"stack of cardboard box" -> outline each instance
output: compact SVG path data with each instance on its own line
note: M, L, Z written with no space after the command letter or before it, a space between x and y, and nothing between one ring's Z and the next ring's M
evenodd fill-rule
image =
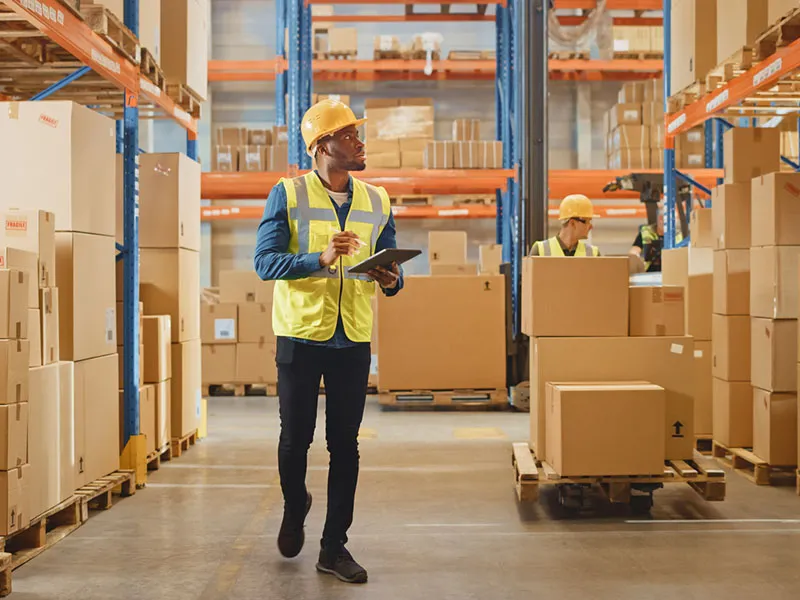
M217 145L213 146L212 161L212 170L222 172L286 172L288 168L288 131L286 126L275 126L271 128L251 129L239 127L226 127L217 129Z
M423 159L424 167L431 169L497 169L502 168L502 142L480 140L480 120L463 118L454 120L452 128L452 141L430 141L426 144Z
M201 392L200 291L200 226L199 217L200 195L200 165L182 154L168 154L145 154L140 157L140 295L147 316L169 315L171 331L171 384L170 397L172 438L180 438L198 429L202 412ZM161 344L152 349L145 347L144 358L165 361ZM165 380L162 372L157 383ZM118 286L118 295L123 292Z
M169 82L184 84L201 102L206 99L208 91L208 33L209 0L161 0L161 66Z
M660 79L638 82L631 82L624 84L619 93L618 102L605 116L604 122L607 142L606 146L609 169L641 169L650 168L654 161L659 165L663 160L664 134L663 83Z
M366 125L366 148L368 165L372 168L422 168L424 164L424 154L427 144L434 138L434 107L432 98L404 98L400 99L368 99L365 106L365 116L369 119Z
M717 65L717 6L718 0L672 0L672 14L673 22L682 24L671 29L671 93L675 93L705 78L709 71ZM740 47L747 43L742 41ZM720 60L728 57L723 55ZM730 0L737 2L741 0Z
M463 231L430 231L428 238L428 254L430 271L431 275L475 275L477 271L476 264L467 262L467 233Z
M663 27L655 26L633 26L620 25L613 26L612 30L614 41L614 50L615 54L620 54L663 53L664 46L663 33Z
M629 287L627 258L571 258L529 257L523 263L522 331L531 337L531 446L538 459L551 463L562 475L663 473L663 461L691 459L694 446L694 343L692 337L684 335L683 289L679 287Z
M500 274L501 265L503 261L502 256L502 244L484 244L479 246L479 262L478 264L479 274L489 274L496 275Z
M147 455L165 450L171 441L172 350L171 339L171 315L143 316L142 335L142 343L144 359L142 363L142 377L144 384L140 393L140 432L146 436Z

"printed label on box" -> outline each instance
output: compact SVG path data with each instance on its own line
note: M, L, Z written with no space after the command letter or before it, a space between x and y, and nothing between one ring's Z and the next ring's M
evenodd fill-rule
M107 308L106 311L106 321L105 325L106 337L106 343L116 345L116 337L115 333L116 325L116 317L115 308Z
M28 222L26 218L11 219L7 218L5 222L5 227L6 231L13 231L26 232L28 228Z
M639 116L639 114L638 110L625 110L624 113L624 120L637 120Z
M235 319L215 319L215 340L231 340L235 339Z

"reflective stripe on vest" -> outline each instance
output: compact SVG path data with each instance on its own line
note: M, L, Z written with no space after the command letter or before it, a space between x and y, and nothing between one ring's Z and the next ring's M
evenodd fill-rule
M550 256L565 257L566 255L557 237L555 236L547 240L536 242L539 250L539 255L547 257ZM594 257L598 256L599 252L597 248L581 240L578 243L574 256L577 257Z

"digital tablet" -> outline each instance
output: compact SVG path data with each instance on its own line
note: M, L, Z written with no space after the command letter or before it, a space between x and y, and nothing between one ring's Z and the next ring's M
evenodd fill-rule
M385 249L371 256L367 259L349 268L348 272L364 274L373 269L379 266L388 268L393 263L402 264L421 254L421 250L415 249Z

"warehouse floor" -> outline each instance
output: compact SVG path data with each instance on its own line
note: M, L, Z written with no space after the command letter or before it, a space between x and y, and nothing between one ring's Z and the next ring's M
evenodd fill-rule
M383 413L371 402L363 426L362 473L350 548L369 570L371 582L365 587L349 586L315 572L317 541L322 528L327 459L321 438L313 445L309 486L316 499L307 528L307 547L297 560L281 560L274 543L282 512L276 467L277 411L274 399L213 398L209 403L211 436L152 476L147 488L102 514L96 514L72 535L14 573L14 597L20 600L197 599L335 600L348 598L415 599L530 599L532 593L544 598L745 598L796 599L800 593L800 500L791 488L759 488L735 474L729 478L728 502L708 504L682 483L658 493L650 523L604 505L589 517L564 519L553 493L546 493L539 504L518 508L512 488L510 441L527 439L528 415L508 413Z

